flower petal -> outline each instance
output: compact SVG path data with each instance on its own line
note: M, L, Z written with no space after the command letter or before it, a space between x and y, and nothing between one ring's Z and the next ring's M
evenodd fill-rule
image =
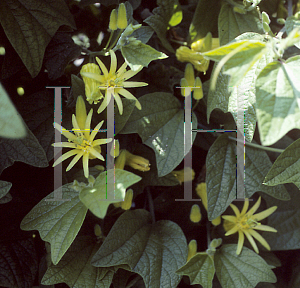
M108 51L110 52L111 60L111 65L109 73L111 75L115 74L117 66L117 59L114 51L112 50Z
M277 232L277 230L272 227L271 227L267 225L258 225L254 227L251 227L256 230L271 232Z
M130 99L136 100L135 106L140 110L142 109L140 102L138 101L136 97L135 97L128 91L122 88L120 89L118 89L118 93L125 97L125 98Z
M84 175L87 179L89 176L89 171L88 162L89 158L88 153L87 153L83 155L83 165Z
M69 164L67 168L66 167L66 171L68 171L77 163L79 159L83 156L84 152L82 149L72 160Z
M240 215L240 213L238 209L234 204L230 204L230 206L238 218Z
M123 106L122 101L118 93L115 92L114 97L115 100L117 104L119 111L120 115L124 114L123 113Z
M256 203L255 203L247 213L248 216L250 217L256 212L260 205L261 201L261 196L260 196Z
M86 139L89 139L89 136L91 132L91 120L93 112L93 110L92 108L89 112L88 117L87 115L84 127L84 135Z
M77 138L74 134L70 132L66 129L60 125L58 123L54 122L55 126L54 125L55 129L56 129L60 132L67 138L72 141L76 141L77 139Z
M76 154L79 154L77 153L81 151L76 149L75 150L67 151L69 152L65 153L57 159L54 163L52 167L53 167L59 164L70 157Z
M100 82L101 83L105 82L105 77L102 75L94 73L88 72L81 72L81 76L82 76L93 79Z
M253 237L263 245L266 249L270 251L271 250L269 244L267 242L259 233L254 230L250 229L249 232Z
M240 254L243 247L244 241L244 235L242 231L238 231L238 235L239 235L238 239L238 243L236 253L238 255Z
M75 133L78 136L76 137L81 137L83 135L83 131L80 128L77 122L76 116L73 113L72 118L72 123L74 128L72 129Z
M241 213L241 215L244 215L248 209L249 205L249 200L247 199L245 199L243 207Z
M127 63L125 61L119 69L118 68L117 74L117 78L122 77L122 73L123 75L125 71L126 72Z
M265 219L267 217L273 213L277 208L277 206L272 206L274 207L271 207L266 210L259 213L253 215L252 218L253 220L258 221Z
M225 233L225 236L228 236L233 234L237 232L238 231L238 227L235 225L234 227Z
M96 135L99 131L104 122L104 120L102 120L94 129L90 135L89 137L89 141L92 142L93 142L94 139Z
M258 248L253 238L249 233L247 230L245 230L243 231L246 236L247 237L255 252L258 254L259 252Z
M84 130L84 127L87 116L85 103L83 98L82 96L78 96L76 103L76 118L78 125L81 130Z
M91 154L99 159L103 161L105 160L103 156L97 151L93 148L91 148L90 151Z
M101 69L103 73L105 78L108 78L108 71L106 67L102 61L97 57L96 56L96 60ZM96 78L95 80L97 80Z
M237 221L237 217L230 215L223 215L222 218L231 222L236 223Z
M63 147L76 149L77 148L77 144L68 142L55 142L57 143L53 143L52 146L57 147Z
M123 83L123 87L127 88L134 87L138 87L147 86L148 84L149 83L142 82L126 81Z
M93 146L97 146L108 143L112 141L112 138L107 138L109 139L98 139L93 141Z
M139 66L141 67L135 71L131 70L126 71L122 76L122 79L123 77L125 81L126 80L134 76L138 73L143 69L143 66Z
M111 93L110 93L107 91L106 91L104 100L102 102L99 108L98 109L97 113L99 114L103 111L104 111L111 99L111 95L112 97Z

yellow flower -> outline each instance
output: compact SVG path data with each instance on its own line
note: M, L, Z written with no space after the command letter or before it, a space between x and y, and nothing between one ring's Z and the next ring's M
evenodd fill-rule
M116 73L117 63L117 59L114 51L110 50L111 60L111 65L109 73L103 62L96 56L96 60L102 70L103 74L97 73L84 72L82 69L80 73L81 76L90 78L98 81L98 85L99 89L105 91L105 97L99 108L97 112L100 113L106 108L112 97L114 97L115 100L119 109L121 116L123 112L123 107L122 102L120 96L121 95L128 99L136 100L135 106L141 111L141 105L137 99L128 91L123 88L138 87L149 85L144 82L139 82L125 81L132 77L142 70L143 67L141 65L136 71L130 70L126 71L127 63L125 62Z
M88 77L82 76L83 80L85 84L85 89L86 99L91 105L92 103L96 104L104 97L99 89L99 83L95 80ZM80 72L87 72L96 74L100 74L100 71L99 66L93 63L84 64Z
M194 204L191 209L190 214L190 219L193 223L197 223L200 222L200 221L202 217L200 210L200 207L196 204Z
M118 10L117 25L119 29L125 29L127 26L127 21L126 8L124 3L121 3L119 6Z
M175 171L175 170L171 172L177 179L179 181L180 185L184 182L186 182L194 180L195 173L193 169L189 167L186 168L181 170Z
M207 205L208 201L207 200L207 195L206 184L204 181L203 183L199 183L196 188L196 192L199 197L201 198L202 202L203 205L207 212ZM219 215L218 217L211 221L214 226L216 226L220 224L221 222L221 218Z
M188 245L188 252L187 263L197 252L197 241L194 239L190 241Z
M186 97L187 96L192 92L193 92L193 97L195 100L199 100L203 98L203 94L202 85L201 79L197 76L195 80L194 72L194 68L193 68L192 64L188 63L186 66L185 71L184 78L182 78L180 83L182 96Z
M244 234L246 236L256 253L260 253L259 252L258 248L253 238L253 237L258 241L268 250L270 250L270 246L266 241L256 230L266 231L271 232L277 232L277 230L269 226L265 225L260 225L262 224L257 222L264 219L273 213L277 209L276 205L266 210L256 214L254 214L257 210L261 202L261 196L251 209L247 212L249 205L249 200L247 199L244 203L241 213L238 209L234 204L230 204L236 216L228 215L221 216L225 219L224 224L224 229L228 232L226 232L225 236L231 235L238 232L238 245L236 253L238 255L240 254L244 243Z
M143 158L143 157L132 154L128 151L124 149L125 150L121 150L119 155L115 162L115 168L118 169L124 169L125 165L127 165L133 168L143 172L151 170L150 169L150 164L148 159Z
M121 202L121 208L124 210L129 210L131 208L132 204L133 195L133 191L134 190L130 189L128 190L127 191L124 199L125 200Z
M76 103L76 117L73 113L72 118L73 130L75 134L70 132L59 124L55 123L55 128L63 134L67 138L69 142L62 142L53 144L54 147L64 147L71 148L74 149L64 154L60 157L54 162L53 167L72 156L76 155L67 167L66 171L69 171L78 161L83 156L83 164L84 174L87 179L89 176L89 172L88 163L89 159L93 159L97 158L104 161L104 157L99 153L101 153L101 149L100 145L110 142L113 139L100 139L94 140L97 133L100 129L104 121L102 121L96 126L93 131L90 126L93 111L92 108L87 116L85 104L83 98L79 96Z

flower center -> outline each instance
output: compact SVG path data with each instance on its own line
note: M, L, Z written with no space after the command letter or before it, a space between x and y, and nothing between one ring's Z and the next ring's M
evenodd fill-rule
M245 230L250 229L258 225L260 225L260 223L259 223L251 218L250 218L246 215L242 215L244 216L240 216L237 220L237 226L239 230Z

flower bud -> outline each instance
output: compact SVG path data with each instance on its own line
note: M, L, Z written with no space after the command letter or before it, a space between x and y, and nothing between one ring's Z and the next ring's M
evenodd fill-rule
M111 11L109 25L109 29L113 31L116 30L117 30L118 26L117 25L117 13L116 9L114 9Z
M126 8L124 3L122 3L119 5L118 12L117 25L119 29L125 29L127 27L127 23Z
M121 202L121 208L124 210L129 210L131 208L132 204L133 194L133 190L131 189L129 189L126 193L124 200L124 201Z
M197 223L200 222L202 215L201 217L200 207L196 204L194 204L191 209L190 215L190 219L193 223Z
M111 149L110 154L112 156L115 158L119 156L120 151L119 150L119 141L116 139L114 139L114 142Z
M186 167L186 168L181 170L175 171L175 170L171 172L177 179L179 181L180 185L184 182L186 182L194 180L195 173L193 169L190 167Z
M102 233L100 225L96 224L94 227L94 233L97 237L101 237L102 235Z
M285 19L283 18L278 18L277 21L278 24L283 25L285 24Z
M210 248L215 248L219 247L222 243L222 238L217 238L219 239L213 239L210 244Z
M194 88L193 97L195 100L199 100L203 98L203 92L201 79L198 77L197 76L195 80L195 84L194 86L199 88Z
M270 29L269 25L265 22L263 22L263 28L266 33L270 31Z
M270 20L268 14L266 12L262 12L262 21L268 24L270 24Z
M194 86L195 78L194 73L194 69L192 65L193 64L188 63L185 68L184 78L187 80L188 84L188 86L192 87Z
M220 225L221 221L221 216L218 216L218 217L211 221L214 226L216 226Z
M181 90L181 92L182 96L186 97L186 96L190 95L191 91L191 88L187 87L190 85L188 85L188 81L184 78L182 78L180 82Z
M188 245L188 254L187 261L189 261L197 252L197 241L193 239L193 240L190 241Z
M149 160L144 158L140 156L135 155L130 153L129 151L125 150L126 152L126 160L125 165L127 165L133 168L143 172L151 170L150 169L150 165Z
M201 198L203 206L204 206L207 211L207 197L206 184L204 181L203 183L199 183L196 188L197 195Z
M97 104L103 97L103 96L99 88L98 89L99 83L99 82L89 77L83 76L82 73L86 72L93 73L98 75L102 75L101 74L99 66L93 63L89 63L82 66L80 73L85 85L85 89L86 99L91 105L92 103Z
M84 130L85 126L86 119L87 117L86 108L84 100L82 96L78 96L77 98L76 105L76 118L78 125L80 129L80 130Z

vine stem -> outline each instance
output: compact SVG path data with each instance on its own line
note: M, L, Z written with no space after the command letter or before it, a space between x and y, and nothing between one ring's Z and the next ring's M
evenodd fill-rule
M153 201L150 190L150 187L147 187L146 190L149 204L149 208L152 220L153 225L155 222L155 215Z
M283 149L275 148L262 146L258 144L247 142L245 142L246 146L252 147L255 148L262 150L273 152L281 153L285 150ZM232 140L242 143L245 143L242 140L234 138L235 137L228 136L229 139Z

